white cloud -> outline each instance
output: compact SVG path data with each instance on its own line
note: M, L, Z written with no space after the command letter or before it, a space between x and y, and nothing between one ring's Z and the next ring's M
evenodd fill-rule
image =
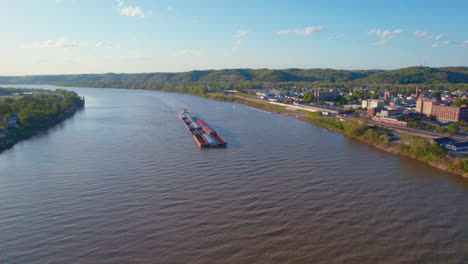
M134 17L144 17L145 15L145 14L141 8L137 7L128 6L128 7L123 8L119 10L120 14L122 15Z
M300 36L304 36L309 35L320 32L324 30L324 28L323 26L319 26L315 27L311 26L303 29L291 29L281 30L277 32L278 35L295 34Z
M109 48L120 48L120 44L114 42L102 41L103 42L98 42L96 45L96 47Z
M375 34L379 37L382 38L386 38L390 39L399 35L403 33L403 30L401 29L389 30L373 29L372 29L368 32L371 34Z
M183 49L185 50L180 50L175 53L174 56L180 57L189 56L193 57L195 56L199 56L201 55L201 51L192 49Z
M243 40L248 34L249 32L250 31L241 29L242 30L238 30L235 36L237 39L234 43L234 47L231 49L234 51L238 49L240 49L239 48L243 42Z
M412 35L417 38L425 38L429 36L429 33L425 31L416 31L415 33L414 31Z
M443 38L445 36L443 34L439 34L434 37L435 40L439 40Z
M144 11L142 8L134 6L125 6L125 2L122 0L116 0L117 2L117 9L120 15L128 16L133 17L144 17L152 14L152 11Z
M466 40L462 42L456 42L448 40L444 41L441 41L443 42L433 44L432 47L439 47L443 45L449 45L455 47L467 48L468 46L468 40Z
M247 34L250 32L247 30L238 30L236 35L234 36L238 38L239 38L247 36Z
M411 34L415 37L418 38L419 38L431 40L439 40L443 38L445 36L442 34L434 35L430 32L424 31L416 31Z
M23 48L35 49L56 48L68 48L83 47L87 47L89 43L78 41L68 41L64 38L58 38L60 39L50 40L41 41L30 43L32 44L23 45Z
M390 40L388 39L383 39L383 40L373 43L372 46L381 46L386 45L390 43Z
M329 36L328 39L329 40L339 39L340 38L344 36L344 34L339 32L335 32Z

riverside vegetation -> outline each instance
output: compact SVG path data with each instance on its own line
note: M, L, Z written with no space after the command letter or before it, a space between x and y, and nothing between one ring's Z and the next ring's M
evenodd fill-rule
M26 139L34 135L40 130L45 129L59 123L74 114L76 110L84 106L84 99L78 96L76 92L59 89L54 91L36 90L29 95L17 96L12 96L2 97L5 99L0 104L0 115L1 119L0 126L0 151L4 150L11 147L20 140ZM22 90L0 89L4 93L7 91L20 91Z
M453 158L447 155L447 149L440 145L432 143L427 139L422 137L405 134L401 134L401 138L398 144L389 141L392 131L384 128L368 125L366 122L352 121L341 122L338 118L319 118L309 118L308 121L315 124L338 131L342 133L373 145L386 151L399 154L426 162L433 166L466 176L468 173L468 160L460 158Z
M342 121L338 118L334 117L322 117L320 112L298 111L303 114L298 116L296 111L290 111L279 105L272 105L267 102L252 101L245 98L229 96L219 93L196 94L206 98L222 101L235 102L259 108L267 111L292 115L306 121L338 132L367 143L385 151L413 158L427 163L432 166L468 177L468 159L464 158L454 158L447 155L448 151L445 147L432 143L427 139L422 137L405 134L401 134L401 138L399 142L395 143L389 140L391 138L393 131L385 128L370 125L366 122L354 120Z

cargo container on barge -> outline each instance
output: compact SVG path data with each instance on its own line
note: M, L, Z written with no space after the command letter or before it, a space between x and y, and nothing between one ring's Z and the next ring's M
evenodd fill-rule
M179 112L179 117L184 123L187 129L188 129L197 145L201 148L220 147L226 147L227 143L219 134L204 121L200 119L194 114L184 109L180 114Z

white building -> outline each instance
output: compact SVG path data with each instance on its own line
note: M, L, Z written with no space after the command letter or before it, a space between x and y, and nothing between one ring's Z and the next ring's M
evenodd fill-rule
M385 105L384 101L380 100L376 100L370 99L368 100L363 100L362 103L362 107L364 108L368 108L368 109L372 108L381 107Z

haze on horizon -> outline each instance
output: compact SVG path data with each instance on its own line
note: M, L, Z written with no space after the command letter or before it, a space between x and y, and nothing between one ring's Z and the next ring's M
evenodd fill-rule
M388 1L332 1L328 0L306 1L218 1L214 0L194 1L170 0L153 1L147 0L105 0L101 1L77 0L1 0L3 13L0 19L2 40L0 44L0 76L16 75L65 74L117 72L133 73L142 72L180 72L194 70L234 68L310 68L357 69L392 69L418 65L437 67L450 66L467 66L468 52L467 1L402 0Z

